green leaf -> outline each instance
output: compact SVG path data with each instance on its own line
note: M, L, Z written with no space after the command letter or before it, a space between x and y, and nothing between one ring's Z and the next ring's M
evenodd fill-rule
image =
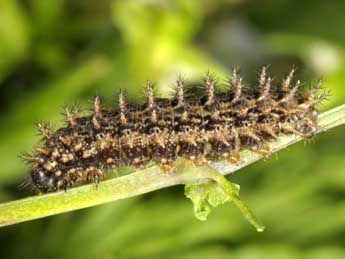
M202 221L205 221L212 210L212 207L216 207L225 203L231 201L231 197L224 191L218 183L214 182L202 184L187 184L185 187L185 193L186 197L192 200L194 207L194 214L196 218ZM238 185L232 184L235 188L238 196L240 187Z

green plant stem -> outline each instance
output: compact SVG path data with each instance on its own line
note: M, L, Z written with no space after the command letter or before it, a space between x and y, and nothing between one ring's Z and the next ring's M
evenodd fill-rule
M183 164L177 169L178 173L174 174L166 174L161 172L157 166L136 172L129 175L104 181L99 184L98 190L94 184L86 185L70 189L66 192L63 191L49 194L35 196L27 198L0 204L0 226L4 226L61 213L102 204L113 201L131 197L174 185L195 182L205 181L206 178L216 180L233 198L234 203L247 215L247 219L254 224L256 224L259 231L261 226L255 218L251 218L251 214L246 205L241 202L233 191L231 184L221 178L219 173L224 174L230 174L262 158L261 155L244 150L241 154L241 161L236 165L230 165L223 162L211 163L210 165L213 169L205 172L200 175L197 173L191 174L190 170L183 170ZM336 108L330 110L320 115L319 122L321 132L343 124L345 124L345 104ZM279 141L270 145L273 153L301 140L301 137L293 136L281 136Z

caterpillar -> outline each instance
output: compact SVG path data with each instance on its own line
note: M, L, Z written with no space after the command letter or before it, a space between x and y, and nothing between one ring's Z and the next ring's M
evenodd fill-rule
M184 78L178 76L175 96L171 99L155 97L153 85L149 80L146 85L146 101L142 104L130 104L126 102L124 93L121 89L118 95L117 108L111 109L104 108L99 97L94 98L92 115L80 116L78 109L65 108L67 125L54 131L43 123L38 123L38 129L43 138L43 145L37 148L33 154L27 154L22 157L31 164L30 178L33 184L39 191L45 193L70 188L77 185L93 182L97 185L105 178L109 170L116 170L122 166L144 167L153 162L157 163L163 171L174 172L177 157L188 159L196 165L200 165L210 160L225 160L231 163L237 163L240 159L240 150L247 149L268 156L270 155L269 143L276 141L279 135L297 134L308 140L314 135L318 128L317 120L318 112L316 106L328 96L324 92L320 94L321 81L306 90L301 89L299 80L294 82L294 68L280 84L272 85L272 79L267 72L267 68L263 66L256 86L250 87L244 83L237 70L233 68L226 92L217 90L215 76L209 72L203 80L203 94L195 94L191 89L187 95Z

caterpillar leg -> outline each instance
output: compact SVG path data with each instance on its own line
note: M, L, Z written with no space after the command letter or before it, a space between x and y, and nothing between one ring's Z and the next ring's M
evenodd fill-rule
M97 190L98 188L99 182L104 179L106 175L105 172L100 169L98 169L93 167L86 170L88 171L87 176L87 181L91 183L95 183L96 187Z
M241 158L239 153L238 153L228 156L226 160L232 164L237 164L239 163Z
M269 145L264 145L261 147L254 147L250 150L261 155L265 158L271 157L270 156L272 153L272 151Z
M201 155L197 156L191 156L187 158L187 159L191 161L191 163L195 166L199 166L203 165L207 163L207 160L204 155Z
M165 173L174 173L176 170L176 162L174 161L168 161L161 159L164 160L160 162L159 165L160 169Z

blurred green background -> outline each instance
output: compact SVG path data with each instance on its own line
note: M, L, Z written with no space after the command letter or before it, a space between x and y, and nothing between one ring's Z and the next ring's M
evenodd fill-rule
M62 124L63 105L77 104L86 108L90 106L90 99L97 94L105 97L105 101L110 107L115 101L115 95L119 88L126 88L130 101L140 101L146 79L155 81L160 96L169 96L178 74L185 75L190 82L198 83L208 69L217 73L220 82L224 82L231 66L239 66L247 82L254 82L262 64L268 64L277 83L294 64L298 69L298 75L307 85L323 77L325 86L331 90L331 99L320 108L324 110L345 103L345 1L297 0L250 1L246 0L179 0L175 1L153 0L130 1L92 0L0 0L0 201L7 201L30 195L30 191L17 188L28 174L28 169L18 157L21 152L30 151L38 140L34 123L41 120L50 122L56 127ZM306 145L301 143L287 149L267 160L258 162L231 176L231 180L241 185L241 195L267 227L265 233L256 233L234 206L228 205L216 209L205 223L194 219L191 202L183 196L183 187L169 188L135 198L12 226L0 229L0 258L229 258L259 259L264 258L345 258L345 141L344 126L316 137L314 143Z

